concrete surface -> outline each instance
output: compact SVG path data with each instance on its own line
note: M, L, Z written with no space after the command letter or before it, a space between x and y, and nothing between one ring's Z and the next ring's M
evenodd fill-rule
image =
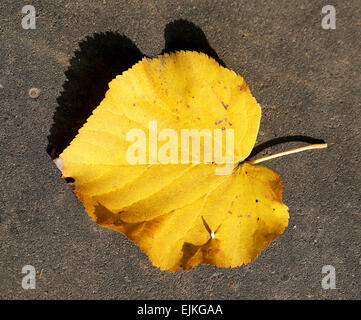
M359 0L341 1L192 1L188 0L176 1L39 1L2 0L0 4L0 220L0 299L106 299L255 299L360 299L360 235L360 131L360 4ZM192 48L205 51L244 77L264 110L257 145L278 137L300 135L324 140L330 144L327 150L311 151L272 161L266 164L281 175L284 183L284 202L290 207L290 224L280 238L263 251L257 260L249 265L233 269L219 269L208 266L200 266L190 271L172 274L153 267L145 254L121 234L98 226L88 217L46 152L56 145L59 149L81 124L84 117L102 99L107 81L143 55L154 56L163 51ZM24 30L21 26L21 7L31 3L37 10L36 30ZM321 25L321 9L326 3L336 6L336 30L322 30ZM21 285L23 265L34 265L37 273L36 290L24 290ZM333 265L336 270L336 290L323 290L321 285L323 265ZM304 144L300 142L290 142L262 150L257 157ZM38 99L29 98L28 91L31 87L41 89Z

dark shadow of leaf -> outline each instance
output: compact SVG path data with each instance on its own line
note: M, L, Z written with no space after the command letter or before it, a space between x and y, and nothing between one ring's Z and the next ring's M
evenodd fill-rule
M79 48L70 62L70 66L65 73L67 79L63 86L63 91L57 99L58 105L55 114L53 118L54 122L48 137L48 144L47 151L53 158L58 156L71 142L92 112L99 104L103 99L108 88L108 83L114 78L131 67L144 56L131 40L125 36L118 33L110 32L95 34L79 43Z

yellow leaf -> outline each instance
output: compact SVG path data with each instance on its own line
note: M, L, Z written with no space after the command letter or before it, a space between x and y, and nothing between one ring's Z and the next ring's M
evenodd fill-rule
M256 140L261 114L261 110L242 77L223 67L203 53L179 51L152 59L144 59L112 81L104 99L94 111L73 141L60 156L64 164L63 177L74 177L73 189L76 195L84 205L87 212L98 224L121 232L138 245L149 257L154 265L166 270L177 271L181 268L189 269L201 263L215 265L219 267L236 267L254 260L265 247L282 233L288 223L288 208L282 202L282 183L278 174L263 166L242 162L250 153ZM196 132L202 132L199 141L192 135ZM231 171L227 175L221 170L230 167Z

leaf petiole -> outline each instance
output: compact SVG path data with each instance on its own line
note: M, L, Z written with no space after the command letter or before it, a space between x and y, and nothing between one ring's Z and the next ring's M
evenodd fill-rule
M291 154L301 152L308 150L317 149L327 148L327 144L325 143L321 143L323 144L314 144L289 150L264 157L257 159L249 161L247 162L251 164L257 164L266 161L276 158Z

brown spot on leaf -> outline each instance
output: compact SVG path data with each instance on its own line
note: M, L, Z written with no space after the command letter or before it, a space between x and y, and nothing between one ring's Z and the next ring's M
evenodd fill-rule
M228 106L228 104L225 104L222 100L221 104L222 102L223 107L227 110Z

